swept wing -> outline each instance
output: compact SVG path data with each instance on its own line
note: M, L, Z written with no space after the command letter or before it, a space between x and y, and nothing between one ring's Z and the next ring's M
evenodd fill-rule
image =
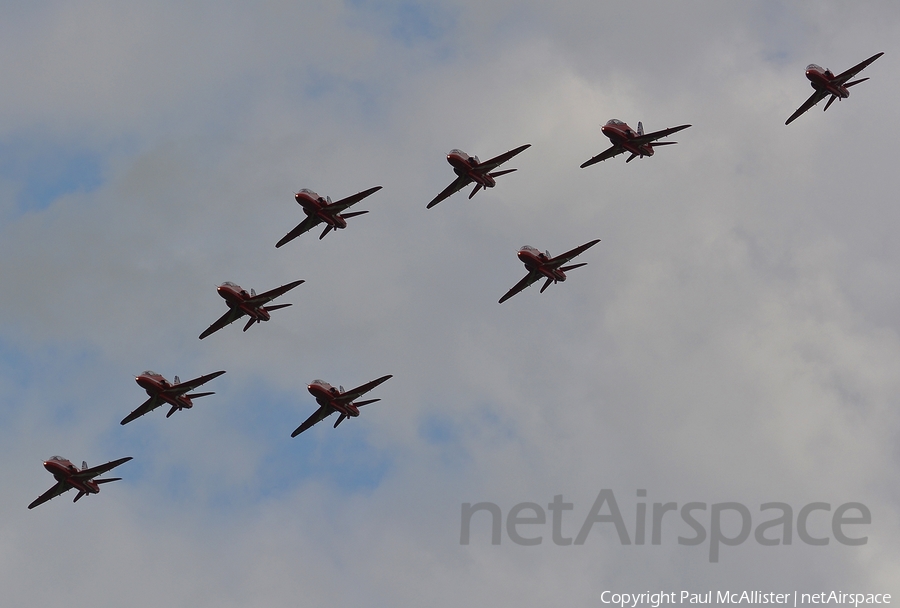
M542 275L533 269L521 280L506 293L498 302L502 303L539 280Z
M551 268L558 268L569 261L582 253L600 241L600 239L596 239L562 254L556 256L544 264Z
M59 481L47 491L38 497L38 498L28 505L28 509L31 509L42 504L72 488L68 484L63 481Z
M303 221L276 243L275 247L278 248L293 240L302 234L310 230L322 221L319 217L312 215L306 217Z
M633 142L638 145L643 145L654 141L690 127L690 124L686 124L642 135L639 135L632 139Z
M881 56L884 55L882 51L836 76L833 81L841 85L843 85L850 79Z
M386 375L374 380L353 389L346 391L336 398L336 401L343 403L350 403L364 394L370 391L379 385L392 377L392 375Z
M428 204L425 208L430 208L441 202L450 196L454 194L473 181L466 176L459 176L430 202Z
M245 300L245 304L252 307L258 307L263 305L301 284L306 281L302 280L298 280L257 295Z
M322 405L305 421L296 429L292 432L291 437L295 437L327 417L335 411L337 411L329 405Z
M483 174L491 171L512 158L526 149L530 147L531 144L526 144L478 164L474 169L477 172Z
M626 151L622 146L614 145L608 149L586 161L579 168L585 168L596 163L612 158Z
M205 330L199 337L201 340L233 322L245 314L239 307L236 306L231 308Z

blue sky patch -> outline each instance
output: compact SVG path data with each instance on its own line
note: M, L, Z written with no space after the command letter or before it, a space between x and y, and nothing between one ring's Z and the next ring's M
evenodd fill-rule
M98 152L73 146L34 142L29 140L7 140L0 143L0 177L14 184L18 191L16 203L19 210L25 212L45 209L61 196L76 192L91 192L102 185L104 159Z

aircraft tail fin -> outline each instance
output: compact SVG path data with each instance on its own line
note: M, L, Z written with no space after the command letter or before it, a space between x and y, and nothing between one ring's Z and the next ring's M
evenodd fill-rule
M369 399L371 400L367 400L358 402L354 402L354 403L357 407L361 407L365 405L373 403L382 400L380 399Z
M203 392L199 393L194 393L185 395L186 398L192 399L210 395L215 394L214 392Z
M639 120L637 130L637 135L640 136L644 135L644 131L642 123Z
M543 293L549 285L553 282L553 278L547 278L547 279L539 292Z
M566 266L560 268L561 271L566 272L576 268L581 267L587 265L587 263L581 263L577 264Z
M123 478L109 478L105 479L100 479L94 480L94 483L98 484L102 484L121 480Z
M251 297L255 297L257 295L255 291L252 287L250 291Z
M357 216L368 213L368 209L363 211L359 211L350 213L345 213L341 214L344 219L349 218Z
M333 428L337 428L340 423L347 417L345 414L341 414L335 423Z
M88 465L87 465L86 461L83 461L82 464L82 470L84 470L88 469Z
M175 375L177 376L174 376L174 384L176 384L176 385L181 383L179 376Z
M493 178L513 172L517 170L518 169L509 169L507 170L506 170L494 172L489 173L488 175Z
M845 84L844 87L848 88L855 85L860 83L869 79L868 77L864 78L853 81L850 82Z

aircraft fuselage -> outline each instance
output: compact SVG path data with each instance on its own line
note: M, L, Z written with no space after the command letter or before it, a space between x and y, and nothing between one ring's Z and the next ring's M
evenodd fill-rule
M352 403L344 403L336 400L342 393L335 387L326 382L317 381L312 383L307 386L308 390L314 397L317 403L321 406L329 406L339 413L349 417L358 417L360 414L359 408Z
M557 268L548 267L546 264L550 259L547 255L530 246L523 246L517 253L518 258L522 261L528 271L535 271L547 278L557 282L562 282L566 280L566 276L564 272Z
M347 224L346 220L338 213L333 213L328 210L329 204L328 200L314 192L310 191L302 191L295 194L295 200L300 204L307 216L313 216L336 229L341 229L346 228Z
M271 317L269 312L262 306L255 306L245 303L253 296L236 284L230 283L224 283L217 288L218 294L224 299L230 308L237 308L245 314L258 321L268 321Z
M639 156L653 156L654 150L650 144L638 145L632 140L639 134L624 122L614 119L613 118L600 128L602 133L609 138L612 144L623 148L630 153Z
M56 481L65 483L81 492L94 494L99 492L99 486L93 480L80 480L73 477L79 470L73 463L68 460L62 459L51 459L43 462L44 468L53 475Z
M150 371L146 371L135 377L136 382L144 389L149 396L161 399L167 403L180 409L191 409L193 404L190 398L185 395L176 395L168 394L163 391L174 386L161 375Z
M495 179L487 173L482 173L474 170L479 164L478 156L470 156L461 150L455 149L448 152L447 159L457 176L465 177L484 188L493 188L496 184Z
M834 74L829 70L815 64L810 64L807 68L805 73L810 82L811 86L818 91L824 91L841 99L849 97L850 92L847 87L833 82Z

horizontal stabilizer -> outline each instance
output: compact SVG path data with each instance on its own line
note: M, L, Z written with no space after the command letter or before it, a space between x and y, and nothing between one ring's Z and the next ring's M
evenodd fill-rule
M340 415L336 422L335 423L333 428L337 428L340 423L345 419L347 418L347 414L340 414Z
M73 502L76 502L85 495L86 495L86 492L83 491L79 491L79 492L74 499Z
M293 305L289 303L286 304L275 305L269 306L264 306L263 309L267 311L271 311L287 307Z
M194 393L185 395L186 398L192 399L196 398L211 395L216 393L212 392L202 392L200 393Z
M503 170L504 171L493 172L488 174L490 177L495 178L499 176L507 174L518 170L514 168L513 169Z
M673 145L678 143L679 142L670 141L668 142L655 142L648 144L652 147L662 146L667 145Z
M172 406L168 413L166 414L166 418L167 418L171 417L174 413L180 409L182 409L177 406Z
M358 402L354 402L354 405L358 407L362 407L362 406L376 402L382 400L380 399L370 399L372 400L367 400Z
M344 219L365 214L370 212L367 210L363 210L365 211L360 211L348 213L345 213L341 214L341 217L346 218Z
M541 288L540 293L543 293L551 283L555 281L551 278L547 278L544 284Z
M627 160L626 159L626 163L630 162L635 158L637 157L637 154L631 154Z
M868 77L864 78L853 81L845 84L844 87L848 88L855 85L860 83L869 79Z
M109 478L105 479L99 479L93 481L98 484L102 484L121 480L123 478Z
M559 270L566 272L573 269L587 265L587 263L578 263L580 264L576 264L562 267Z

